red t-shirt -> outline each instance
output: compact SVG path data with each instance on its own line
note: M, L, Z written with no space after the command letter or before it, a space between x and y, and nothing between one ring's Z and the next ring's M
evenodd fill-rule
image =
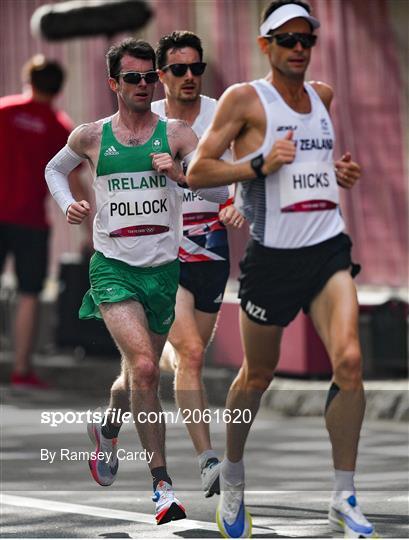
M45 168L49 160L66 144L68 136L72 128L72 122L65 113L53 110L50 105L33 101L30 97L24 95L6 96L0 99L0 222L15 224L36 228L44 229L48 227L45 209L45 201L49 192L44 175Z

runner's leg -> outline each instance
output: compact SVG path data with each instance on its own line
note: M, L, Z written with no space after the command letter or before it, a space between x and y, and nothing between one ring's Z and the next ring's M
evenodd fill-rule
M362 379L361 352L358 333L358 316L359 310L355 286L348 271L341 271L333 275L311 305L311 316L315 326L326 348L332 363L334 375L333 380L339 391L334 386L328 405L326 413L326 423L332 446L334 466L336 470L354 471L355 469L359 438L365 407L365 402Z
M159 414L162 410L158 396L159 372L158 364L160 352L166 340L166 335L157 335L149 330L147 320L142 306L134 300L108 304L101 304L100 309L107 326L122 353L129 371L130 396L131 407L142 447L148 451L154 453L150 465L151 469L166 466L165 453L165 423L161 422L138 421L138 414L143 421L149 412Z
M241 335L244 352L244 360L241 368L228 393L226 404L226 408L230 410L237 409L242 410L247 409L251 410L251 422L227 423L227 432L226 455L230 462L237 462L242 459L246 440L252 423L258 410L261 398L273 378L275 369L278 363L282 331L281 327L270 325L260 325L249 319L243 310L240 310L240 325Z
M207 407L207 402L201 376L205 349L210 338L217 318L217 314L200 312L194 308L194 296L187 290L179 285L176 302L176 318L169 334L169 340L176 351L178 360L175 378L175 389L177 405L184 411L188 410L192 412L196 409L202 411ZM196 450L200 454L211 448L209 429L209 424L202 421L201 414L198 422L192 421L186 424Z
M114 426L118 427L122 426L122 422L118 422L119 419L117 411L120 411L121 418L123 414L130 411L130 395L129 372L126 361L123 356L121 359L121 373L111 386L109 406L109 409L112 413L112 417L108 414L108 422Z
M358 333L358 318L359 310L355 286L348 271L340 271L333 275L311 305L311 315L315 325L326 347L332 362L334 374L333 383L329 391L326 408L326 424L331 440L335 473L335 481L329 509L329 522L334 529L343 531L345 537L357 537L368 538L374 536L375 529L362 512L356 498L354 482L354 477L360 432L365 408L365 401L362 380L361 355Z

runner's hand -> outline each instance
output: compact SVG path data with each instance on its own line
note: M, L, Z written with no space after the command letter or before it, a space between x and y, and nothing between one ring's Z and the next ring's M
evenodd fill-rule
M291 130L286 133L284 138L278 140L274 143L270 152L265 159L265 162L263 166L263 170L267 175L276 171L283 165L291 163L294 161L296 153L296 148L295 143L293 140L293 131Z
M66 215L67 222L70 224L81 224L84 219L89 215L90 211L90 206L88 202L82 199L81 201L73 203L68 207Z
M335 167L338 186L339 185L344 188L348 189L352 188L358 179L360 178L361 172L360 166L355 162L352 161L351 154L348 152L341 157L341 159L335 162Z
M153 153L150 155L152 159L152 166L157 172L166 174L170 179L176 182L184 181L184 177L183 172L181 167L178 163L174 161L171 155L167 153Z
M244 216L235 208L233 204L231 204L219 211L219 219L223 224L227 226L231 226L238 229L242 227L245 221Z

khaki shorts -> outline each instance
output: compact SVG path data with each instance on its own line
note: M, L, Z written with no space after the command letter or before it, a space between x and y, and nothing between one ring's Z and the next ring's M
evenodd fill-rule
M99 307L100 303L113 303L131 299L138 301L143 307L148 320L150 330L158 334L164 334L168 332L175 318L175 306L176 296L179 280L179 260L156 267L134 267L115 259L107 258L100 252L96 252L91 258L89 272L91 288L85 295L79 313L80 319L88 319L92 318L103 319Z

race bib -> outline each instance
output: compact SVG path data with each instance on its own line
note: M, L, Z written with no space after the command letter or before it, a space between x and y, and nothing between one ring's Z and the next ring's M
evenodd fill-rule
M336 208L339 203L339 192L333 163L325 162L304 162L282 166L278 173L280 192L280 204L281 212L308 212L328 210Z
M109 200L108 207L108 219L109 235L112 237L121 237L138 236L160 234L169 231L170 216L169 209L169 194L167 189L149 189L142 192L136 192L118 193Z
M184 225L203 223L216 219L218 219L219 207L219 203L207 201L197 194L190 190L185 189L183 195L183 219Z

